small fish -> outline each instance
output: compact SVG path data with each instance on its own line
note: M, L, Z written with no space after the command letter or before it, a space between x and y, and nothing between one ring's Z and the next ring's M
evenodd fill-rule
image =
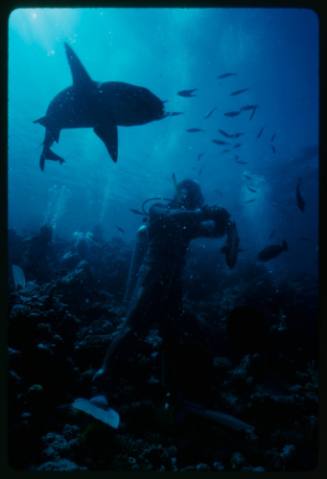
M275 132L272 136L270 141L273 142L276 137L276 133Z
M301 180L299 178L296 187L296 203L298 208L303 212L304 212L305 206L305 202L300 189L300 184Z
M250 199L243 202L245 203L251 203L257 200L255 199L257 198L252 198L254 199Z
M218 145L226 145L231 143L221 140L213 139L212 142Z
M199 128L190 128L186 130L187 132L192 133L204 131L203 129Z
M217 79L223 79L229 77L238 75L236 74L238 73L234 73L228 72L229 73L224 73L217 76Z
M272 245L268 246L259 252L258 256L257 256L260 261L268 261L274 258L280 254L284 251L288 251L288 245L286 241L284 240L281 245L277 244Z
M249 191L254 192L258 191L257 190L251 186L247 184L248 185L246 185L249 190Z
M257 105L246 105L242 107L239 109L242 111L251 111L257 108L259 106Z
M172 175L172 181L175 189L177 190L177 182L176 175L174 172Z
M198 176L201 176L203 171L203 167L201 167L198 171Z
M232 136L232 135L224 131L225 130L218 129L218 132L222 134L224 136L228 138L231 138Z
M244 173L243 172L243 177L245 177L247 179L251 180L252 178L252 176L248 174Z
M245 88L241 89L234 91L231 93L230 92L230 96L236 96L246 92L250 89L248 88Z
M229 267L232 268L236 265L239 249L239 245L240 241L235 222L231 222L227 230L227 238L225 246L221 247L221 251L225 256L226 262Z
M271 143L272 150L275 155L276 153L276 149L274 145L272 144Z
M125 233L125 230L121 227L116 225L117 230L122 233Z
M192 93L199 89L195 88L194 89L184 90L182 90L177 93L179 96L186 97L191 97L196 96Z
M228 153L232 151L229 149L224 149L223 151L222 149L222 154Z
M223 194L221 190L220 189L217 189L213 190L214 193L221 197L223 197Z
M199 153L197 157L198 162L204 155L204 153Z
M260 137L261 137L264 130L264 127L262 127L258 133L256 137L257 137L258 140Z
M177 116L185 113L183 112L171 112L166 114L168 115L166 116Z
M237 163L242 164L248 164L248 162L241 160L235 160Z
M252 120L255 114L258 107L256 106L252 111L251 115L249 119L250 120Z
M232 137L236 139L239 138L239 137L244 135L244 133L243 132L239 132L234 134L233 135Z
M233 148L235 149L240 147L243 145L240 143L236 143Z
M132 212L132 213L137 215L144 216L144 213L142 211L132 208L130 208L130 212Z
M217 107L214 108L208 112L208 114L204 116L204 119L208 119L217 109Z
M235 117L239 115L240 113L240 111L230 111L232 112L228 112L224 113L224 116L231 117Z

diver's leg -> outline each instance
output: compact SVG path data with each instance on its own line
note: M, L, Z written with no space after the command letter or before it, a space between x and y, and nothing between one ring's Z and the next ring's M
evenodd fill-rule
M108 374L109 370L113 368L117 359L117 356L124 350L124 346L133 335L141 332L147 328L151 318L149 312L152 300L153 300L151 292L143 289L140 292L138 299L129 314L123 327L116 335L109 345L106 351L102 366L96 373L93 379L96 380L105 379Z

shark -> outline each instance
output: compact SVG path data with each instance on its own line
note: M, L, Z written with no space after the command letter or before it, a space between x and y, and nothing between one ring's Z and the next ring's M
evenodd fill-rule
M113 161L117 163L118 155L118 126L131 126L145 124L175 114L164 112L164 102L148 89L144 87L118 81L98 82L93 80L74 51L68 44L64 43L65 50L72 77L72 85L58 93L49 104L45 116L33 121L45 127L45 135L43 143L43 148L40 158L40 169L44 170L46 160L58 161L61 165L65 160L50 149L54 142L58 143L61 130L73 128L92 128L97 136L101 139Z

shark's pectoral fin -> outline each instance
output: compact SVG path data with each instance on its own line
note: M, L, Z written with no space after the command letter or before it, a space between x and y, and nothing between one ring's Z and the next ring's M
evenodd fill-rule
M117 125L113 123L111 123L104 125L99 125L94 128L94 131L98 136L104 143L113 161L116 162L118 158L118 132Z

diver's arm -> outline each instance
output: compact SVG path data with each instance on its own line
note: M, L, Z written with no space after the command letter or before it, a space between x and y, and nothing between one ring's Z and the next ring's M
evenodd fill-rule
M150 208L149 212L152 217L156 217L159 221L163 220L165 221L170 220L175 221L186 226L193 226L206 219L202 209L199 208L194 210L186 210L181 208L175 209L169 208L165 205L159 204L155 204Z
M203 219L199 226L199 236L213 238L217 237L222 236L227 233L231 220L230 215L226 209L221 207L212 207L204 206L202 209Z

